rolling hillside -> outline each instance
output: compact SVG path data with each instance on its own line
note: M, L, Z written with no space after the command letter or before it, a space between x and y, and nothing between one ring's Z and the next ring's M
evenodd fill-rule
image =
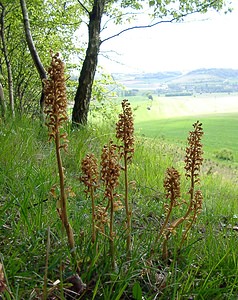
M133 74L113 74L114 79L122 84L129 90L155 90L158 94L173 95L201 93L227 93L238 92L238 70L230 69L217 69L213 68L211 69L200 69L191 71L186 73L176 72L161 72L155 73Z

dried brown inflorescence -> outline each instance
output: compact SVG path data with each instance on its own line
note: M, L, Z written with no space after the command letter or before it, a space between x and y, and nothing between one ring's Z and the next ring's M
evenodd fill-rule
M166 192L166 197L169 201L170 202L164 204L164 209L166 213L166 217L164 222L157 237L156 241L157 243L160 238L163 238L163 258L166 259L168 255L167 244L168 241L171 234L176 232L175 231L177 226L177 224L173 224L171 220L171 216L174 208L182 205L183 201L179 201L180 197L181 197L180 184L180 175L178 171L174 168L172 167L166 170L165 178L164 183L164 188Z
M92 206L92 242L94 243L96 240L96 221L95 200L95 192L98 186L99 186L98 179L99 181L99 176L98 165L96 157L92 154L87 154L85 158L82 160L81 167L83 174L81 177L81 181L83 182L86 187L85 193L90 195Z
M195 183L199 183L199 174L201 166L203 161L203 156L202 158L203 153L201 141L201 138L204 133L203 132L202 125L203 124L198 121L197 122L193 124L194 130L189 133L188 142L188 146L186 149L185 164L186 178L189 179Z
M81 164L82 172L81 180L84 184L86 186L85 193L90 196L92 203L92 242L99 242L96 238L97 231L101 233L101 234L109 239L110 254L112 265L112 269L115 269L116 262L115 261L115 257L114 240L116 235L114 231L114 213L122 208L123 206L120 200L120 195L117 194L116 189L119 184L119 180L121 167L119 162L120 158L117 145L116 145L111 141L106 145L104 146L102 150L100 166L101 166L100 175L100 182L99 179L99 175L97 159L95 158L94 154L87 154L85 158L83 159ZM95 202L95 200L99 198L100 194L99 188L100 184L104 187L104 191L103 200ZM106 231L109 226L109 235ZM98 245L96 243L96 250Z
M164 239L163 244L163 258L168 259L168 254L167 243L172 233L176 233L176 228L185 221L186 225L180 244L180 250L187 237L188 232L196 221L198 215L201 211L203 198L201 190L195 190L195 185L200 183L199 174L203 160L202 155L203 154L201 140L203 133L202 124L198 121L193 124L194 130L189 133L188 142L188 147L186 148L185 165L185 176L187 180L190 180L190 184L188 193L190 197L188 203L184 200L177 201L181 197L180 188L180 176L177 170L173 168L168 168L165 176L164 185L166 193L166 197L170 202L165 204L164 207L166 214L166 218L164 223L161 228L156 242L162 237ZM184 204L188 205L184 214L180 217L172 221L170 220L173 208L177 206L181 206Z
M192 206L192 209L193 213L191 217L190 216L189 225L191 222L191 225L195 222L198 216L198 214L202 212L203 195L202 194L201 190L196 190L194 194L194 198ZM186 236L185 237L186 239Z
M186 148L185 165L185 169L186 173L185 175L188 180L190 180L190 188L188 192L190 196L190 201L188 209L185 215L185 218L188 222L184 233L181 242L180 247L182 246L187 237L188 232L192 226L195 222L199 213L201 212L202 208L202 204L203 198L202 193L199 189L195 191L195 185L200 183L199 175L203 160L203 152L202 148L201 139L204 133L203 131L202 124L198 121L193 124L194 130L189 133L188 142L188 147Z
M117 150L118 150L117 146L111 141L108 145L105 145L102 151L101 160L101 179L105 187L105 191L104 195L108 200L108 204L106 210L110 207L109 236L110 248L110 252L112 265L112 269L115 269L116 264L115 259L114 239L115 235L114 230L114 213L115 209L114 200L118 196L114 189L119 185L120 168L119 159Z
M99 180L99 176L98 165L97 160L94 154L87 154L85 158L82 160L81 167L83 175L81 176L81 180L87 188L84 192L89 193L92 187L94 191L99 185L98 180Z
M134 122L132 110L129 102L126 99L122 101L122 107L123 111L119 116L119 120L116 125L116 137L120 140L122 141L123 145L121 148L121 154L123 155L127 154L127 160L130 162L134 153Z
M74 236L72 228L69 223L68 219L67 210L67 189L65 186L65 181L64 170L60 152L61 148L67 150L68 143L67 138L66 132L61 133L60 131L64 123L68 120L67 113L67 104L66 89L64 71L64 64L59 57L58 53L54 55L51 51L51 64L48 70L48 79L44 80L45 107L44 111L46 114L46 124L48 128L49 132L49 141L53 140L55 143L55 145L60 184L60 193L59 206L57 209L59 216L66 231L68 239L68 243L70 248L73 259L77 258L76 257Z
M105 145L102 151L101 160L101 179L104 184L105 188L105 197L108 199L115 196L114 191L114 190L118 185L119 184L120 168L119 159L117 151L117 147L111 140L109 144L110 145Z
M105 234L105 226L109 224L110 224L110 219L109 221L108 213L105 207L101 205L97 205L96 207L95 205L95 224L96 228L101 232L99 233Z
M131 228L132 208L130 207L128 191L129 190L128 173L128 165L131 161L134 153L134 123L132 111L131 107L129 102L126 99L122 101L122 108L123 112L119 116L119 120L116 125L116 136L123 144L119 146L120 154L124 164L122 168L124 171L125 177L125 200L124 198L125 203L126 217L127 251L127 259L130 260L131 254Z
M173 206L175 206L179 203L175 200L181 197L180 186L180 175L178 171L174 168L172 167L167 169L164 182L164 187L166 191L166 198L171 200L173 202Z
M52 62L48 70L48 77L50 78L44 80L45 107L44 111L47 117L46 124L49 130L49 136L50 140L52 139L56 139L56 134L60 129L64 123L68 120L67 111L67 101L65 80L64 71L64 64L60 58L58 53L54 55L51 51ZM65 142L59 147L67 149L67 133L61 133L60 138Z
M165 176L164 184L164 188L166 192L166 197L169 201L169 203L165 203L164 205L164 209L166 213L166 218L164 223L161 228L159 235L160 238L162 234L163 235L166 236L165 230L166 232L167 230L167 239L169 235L171 232L172 234L175 229L169 225L170 219L173 209L177 206L181 206L183 202L177 200L181 198L180 183L180 175L178 171L174 168L172 167L167 169Z

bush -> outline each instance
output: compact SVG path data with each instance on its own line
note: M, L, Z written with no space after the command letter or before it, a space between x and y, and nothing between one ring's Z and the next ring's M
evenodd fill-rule
M234 160L234 158L232 150L226 148L222 148L221 150L215 152L215 157L221 160L232 161Z

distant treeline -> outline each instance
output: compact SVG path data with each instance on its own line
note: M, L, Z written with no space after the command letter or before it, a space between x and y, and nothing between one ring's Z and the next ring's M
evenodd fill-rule
M193 94L194 93L184 92L182 93L169 93L165 94L165 97L169 97L184 96L192 96Z

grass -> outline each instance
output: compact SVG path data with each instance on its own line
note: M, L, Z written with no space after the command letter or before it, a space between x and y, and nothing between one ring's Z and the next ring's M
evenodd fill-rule
M211 161L206 160L201 180L201 187L204 197L203 210L191 232L180 254L174 251L178 246L183 232L179 229L169 242L169 248L173 250L168 264L161 259L160 244L154 249L153 242L164 218L163 204L165 199L163 186L164 174L167 167L174 166L183 174L183 154L173 145L174 137L183 134L181 141L185 148L185 141L194 119L186 118L186 122L179 119L168 122L174 124L166 127L161 124L158 131L164 130L165 139L145 138L137 137L133 162L129 170L129 178L135 182L135 186L130 188L129 196L133 204L132 235L133 248L130 264L125 259L125 237L123 212L119 211L116 215L117 238L115 240L117 270L112 272L108 255L107 239L102 236L99 249L95 249L91 243L90 200L85 197L84 188L78 179L81 175L80 165L82 159L89 150L99 157L101 148L115 134L112 126L89 127L80 131L69 132L69 152L63 156L68 184L76 195L69 197L69 218L75 233L75 240L81 268L81 279L87 284L87 288L81 299L134 299L138 300L149 299L238 299L237 230L238 196L237 178L231 178L223 174L223 166L216 172L209 171ZM4 266L7 291L1 294L2 299L39 299L43 289L46 258L47 229L50 229L50 245L48 275L49 285L61 278L65 279L72 274L69 251L66 238L62 231L62 227L56 211L56 200L49 196L50 189L57 181L57 172L54 151L54 147L47 142L47 129L36 122L25 119L18 119L1 126L0 131L0 184L1 194L0 199L1 223L0 262ZM223 115L224 124L218 119L204 119L205 142L207 136L218 135L217 127L230 125L229 132L235 131L235 116L228 122L228 115ZM236 141L231 145L225 142L226 133L217 140L223 139L225 146L235 151ZM186 192L186 181L182 174L182 189ZM58 287L59 299L63 299L63 290ZM212 149L215 144L210 143L207 149ZM173 126L179 126L175 135Z
M204 149L206 158L216 158L216 153L221 150L225 148L230 150L233 154L233 159L236 164L238 163L238 155L236 150L238 147L238 142L236 138L237 132L237 127L238 113L231 114L224 114L208 115L173 118L164 119L158 120L154 120L142 122L138 121L136 124L136 127L140 135L141 135L155 139L155 138L164 139L170 143L179 146L183 146L186 141L187 135L186 128L188 128L190 124L197 120L201 121L205 130L205 135L203 141Z
M237 150L238 146L237 135L237 120L238 118L237 95L223 95L218 94L214 96L208 95L199 95L195 97L160 97L153 95L154 100L152 101L145 96L128 97L134 107L136 134L155 139L163 139L167 142L173 145L183 147L186 142L187 136L187 130L191 124L198 120L202 122L205 132L203 143L205 154L205 158L212 159L218 162L222 162L228 165L233 165L233 167L238 165L238 154ZM226 149L233 155L221 155Z

